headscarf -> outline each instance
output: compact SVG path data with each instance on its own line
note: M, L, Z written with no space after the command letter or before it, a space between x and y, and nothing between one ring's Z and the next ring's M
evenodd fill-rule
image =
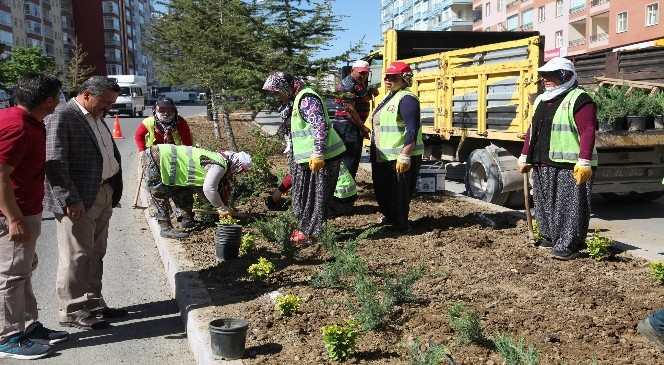
M227 170L227 174L229 177L238 173L250 170L252 166L252 158L248 153L244 152L236 152L225 150L227 151L221 151L222 156L226 158L229 164Z
M164 142L170 144L174 144L173 133L176 130L179 117L177 112L177 108L174 101L170 98L161 96L157 101L153 109L153 114L155 121L157 131L164 135ZM172 116L164 113L160 113L156 110L160 107L171 107L176 111Z
M288 95L289 101L281 105L278 110L282 119L282 123L279 128L278 134L285 135L290 133L290 118L292 113L295 96L305 87L304 82L300 79L283 72L278 71L270 74L267 78L262 89L269 92L276 93L282 93Z
M547 89L540 96L543 101L549 101L568 91L577 85L577 80L575 68L572 62L567 59L560 57L555 57L547 62L546 64L537 70L541 73L554 73L559 79L561 84L556 87Z

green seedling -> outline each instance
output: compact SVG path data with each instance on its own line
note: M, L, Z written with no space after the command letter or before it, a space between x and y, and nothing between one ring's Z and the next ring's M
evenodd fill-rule
M534 219L533 218L532 223L533 237L536 243L537 242L542 241L543 237L539 223Z
M517 344L511 337L504 335L498 335L494 342L497 352L502 356L505 365L539 365L539 352L532 346L530 344L526 350L525 339L521 338Z
M411 269L404 275L399 275L395 277L387 278L385 281L385 296L390 298L391 301L396 305L412 302L415 300L412 290L413 285L424 275L424 265Z
M269 277L275 270L275 265L263 257L259 257L258 262L249 266L247 270L248 274L255 280L263 280Z
M463 344L469 344L471 343L482 344L486 341L481 324L479 316L476 312L469 309L462 303L455 303L448 311L450 327L454 330L458 341Z
M242 236L239 252L241 256L245 256L246 255L255 249L255 238L251 233L247 233Z
M659 284L664 284L664 263L662 262L651 262L649 265L652 276L656 279Z
M363 330L368 331L377 329L383 326L385 319L391 312L395 304L390 297L384 296L381 299L379 287L365 275L359 275L356 279L354 290L358 305L355 318L358 322Z
M611 239L601 236L599 234L596 230L592 236L586 239L586 243L587 249L589 256L598 261L602 260L610 254L610 248L613 243Z
M231 216L226 216L220 217L218 221L218 225L235 225L239 223L239 221Z
M352 320L348 320L345 324L341 325L334 324L322 327L321 329L323 336L323 342L329 358L336 361L345 361L354 353L357 345L357 341L359 334L358 324Z
M315 287L339 288L344 286L343 280L348 277L352 277L364 275L368 270L366 263L357 252L357 241L348 241L343 246L335 248L333 251L334 260L324 265L322 270L318 274L313 277L311 284Z
M419 338L415 338L410 346L410 365L441 365L447 362L448 355L448 351L445 346L433 343L429 343L427 350L422 349L422 344Z
M288 317L292 316L299 308L301 303L301 298L296 295L292 294L288 294L284 295L281 295L276 298L276 302L275 309L280 312L281 315Z
M292 232L297 226L297 221L292 211L290 211L282 212L269 219L260 220L254 223L253 225L261 236L267 241L281 246L281 253L284 257L293 258L297 253L297 248L291 243L290 236Z

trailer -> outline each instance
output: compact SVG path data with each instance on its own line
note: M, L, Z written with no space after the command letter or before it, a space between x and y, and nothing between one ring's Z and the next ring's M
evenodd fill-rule
M380 83L379 94L373 101L374 106L388 93L382 79L382 74L391 62L398 60L409 63L414 73L411 89L420 98L422 127L425 145L425 158L465 164L465 171L462 177L469 195L482 200L503 205L518 205L523 203L522 178L518 170L517 161L534 112L533 102L540 89L537 69L543 62L543 38L536 32L493 32L399 31L391 29L384 33L383 47L367 57L372 69L371 83ZM600 166L595 175L595 191L609 197L635 197L652 198L664 195L664 188L661 184L664 173L664 141L659 132L625 133L619 132L614 134L599 133L597 140Z

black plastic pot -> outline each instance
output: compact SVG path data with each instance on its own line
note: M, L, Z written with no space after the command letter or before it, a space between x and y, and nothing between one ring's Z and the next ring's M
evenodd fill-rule
M654 117L654 129L664 129L664 115L659 115Z
M245 347L246 335L248 327L248 321L242 319L226 318L222 318L211 321L209 325L209 330L211 338L211 346L212 352L215 356L220 357L226 360L231 360L243 358Z
M239 255L239 251L242 233L242 225L218 225L215 234L215 249L217 258L221 261L236 259Z
M625 118L621 117L622 118L617 118L615 119L613 124L609 124L605 122L600 122L599 125L599 131L602 132L609 132L620 131L625 130L625 126L626 122Z
M637 131L644 131L646 128L647 118L644 116L627 116L628 131L632 132Z

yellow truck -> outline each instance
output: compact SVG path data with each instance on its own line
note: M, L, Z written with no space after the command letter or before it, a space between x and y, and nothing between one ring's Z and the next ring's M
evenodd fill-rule
M379 85L379 94L374 100L374 106L383 98L387 91L382 80L383 72L392 61L399 60L409 64L414 73L411 89L420 98L422 127L425 141L425 158L465 163L464 180L468 194L482 200L499 204L519 204L523 202L522 177L517 168L517 160L534 112L533 101L540 87L537 69L543 62L543 38L537 32L455 32L433 31L399 31L391 29L384 33L384 43L382 47L365 58L371 65L370 84ZM626 196L649 199L664 195L664 188L661 184L664 173L664 134L657 132L647 133L647 138L628 133L609 135L599 134L597 140L600 164L596 173L594 191L608 197Z

